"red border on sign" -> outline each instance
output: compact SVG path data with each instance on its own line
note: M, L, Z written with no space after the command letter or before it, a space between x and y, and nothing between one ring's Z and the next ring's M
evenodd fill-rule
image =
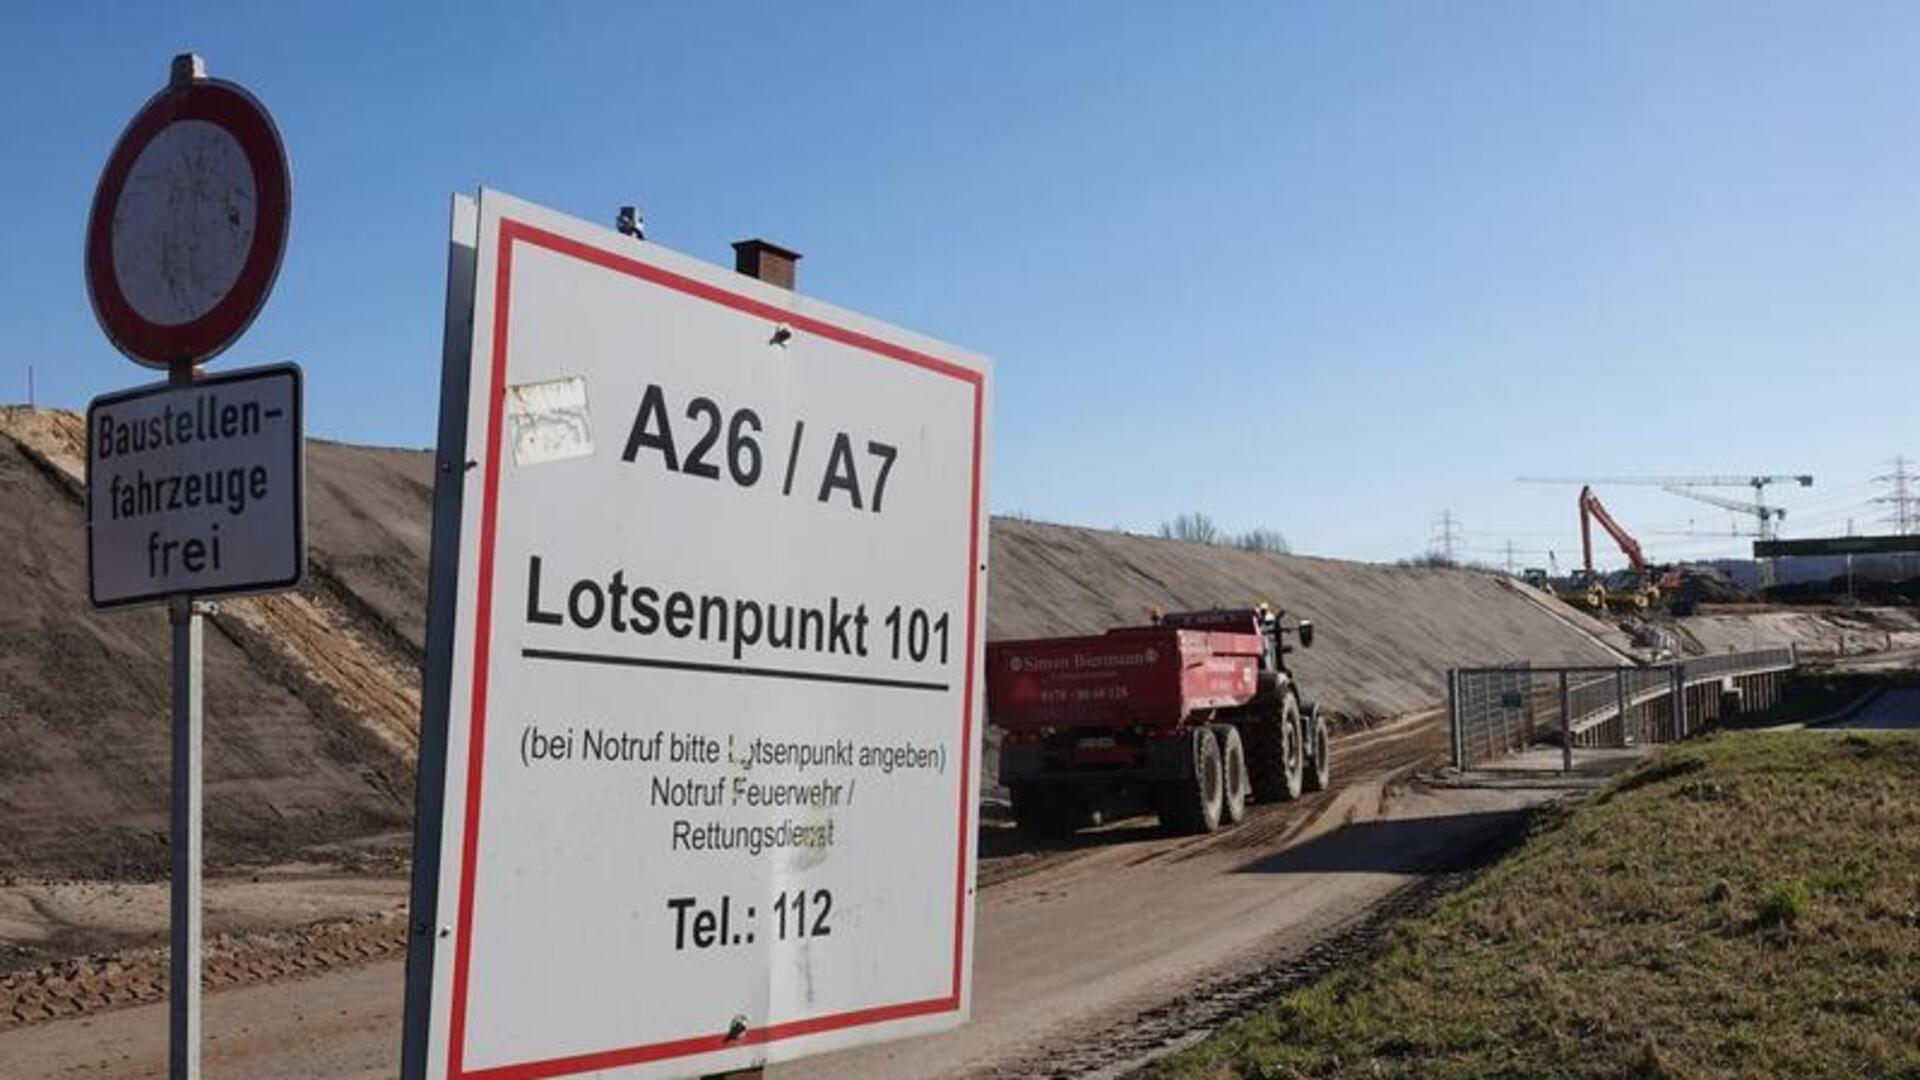
M967 854L972 817L970 801L978 584L984 378L981 373L917 351L752 298L516 220L501 219L499 233L479 547L479 560L458 921L453 977L448 1065L448 1080L539 1080L671 1059L825 1032L959 1010L964 973ZM521 242L874 354L968 383L973 389L966 651L954 904L952 980L946 996L770 1024L730 1037L725 1031L668 1041L468 1071L465 1064L474 896L490 660L492 600L514 243Z
M114 345L136 362L163 369L176 361L200 362L220 353L243 333L263 305L278 272L287 236L291 197L289 168L278 132L265 108L243 88L222 80L200 80L161 91L143 107L120 137L102 173L90 210L86 251L86 281L96 316ZM255 185L255 228L251 249L230 291L195 321L170 326L149 322L132 307L119 288L112 252L112 220L133 164L155 136L174 122L197 119L214 124L230 134L248 157Z

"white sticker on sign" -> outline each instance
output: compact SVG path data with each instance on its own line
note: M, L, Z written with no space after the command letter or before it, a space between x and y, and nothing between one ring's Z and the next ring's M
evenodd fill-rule
M592 453L593 445L585 379L573 377L508 387L507 393L507 414L512 427L515 464L523 466L583 457Z
M452 932L435 946L426 1076L696 1076L955 1025L969 1004L985 579L986 362L965 352L490 192L481 197L459 561L435 924ZM559 452L573 457L564 470L514 467ZM585 434L585 385L591 384L598 437Z

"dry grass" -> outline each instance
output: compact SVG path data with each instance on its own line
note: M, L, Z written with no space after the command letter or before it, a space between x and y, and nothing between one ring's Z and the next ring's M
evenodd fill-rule
M1660 753L1603 795L1544 824L1522 849L1426 918L1399 926L1382 954L1337 973L1222 1031L1195 1050L1145 1071L1165 1080L1311 1076L1806 1076L1920 1076L1920 739L1908 734L1726 733Z

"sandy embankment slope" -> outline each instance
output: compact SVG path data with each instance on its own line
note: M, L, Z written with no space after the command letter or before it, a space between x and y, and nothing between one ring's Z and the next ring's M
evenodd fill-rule
M208 632L208 848L216 863L285 858L315 844L347 842L404 828L410 811L432 478L431 454L313 441L308 449L312 582L299 593L226 602ZM0 737L17 749L0 767L0 859L19 873L85 876L150 875L164 866L168 638L163 615L153 609L98 617L85 607L82 419L70 412L0 409L0 587L13 601L0 607ZM1069 527L997 519L992 529L989 633L993 637L1096 631L1141 619L1146 607L1185 608L1270 601L1319 624L1317 648L1295 658L1310 695L1345 717L1378 720L1440 701L1447 665L1517 659L1605 660L1591 639L1487 575L1249 553Z

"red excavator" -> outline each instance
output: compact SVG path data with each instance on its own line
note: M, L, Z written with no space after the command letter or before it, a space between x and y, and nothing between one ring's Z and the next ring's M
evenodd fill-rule
M1584 568L1573 575L1573 599L1596 610L1603 610L1609 603L1644 610L1658 606L1661 600L1663 586L1670 585L1675 572L1657 570L1648 563L1639 544L1609 513L1589 486L1582 486L1579 499ZM1630 569L1604 583L1594 569L1591 523L1597 520L1628 560Z

